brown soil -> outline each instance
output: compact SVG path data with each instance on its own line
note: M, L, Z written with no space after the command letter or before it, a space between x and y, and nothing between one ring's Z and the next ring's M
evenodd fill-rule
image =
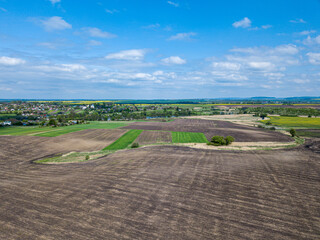
M47 137L25 136L0 136L0 142L6 146L1 148L0 153L0 158L5 156L7 160L14 161L22 158L31 159L39 158L40 159L48 156L73 152L88 152L101 150L116 140L127 131L123 129L88 129L63 135L56 137Z
M172 141L172 139L171 132L153 131L143 131L136 140L135 142L137 142L141 145L151 144L160 143L171 143Z
M97 160L80 163L53 165L45 165L30 163L35 159L56 152L78 150L78 146L60 143L64 150L58 150L56 145L46 138L36 137L9 137L1 136L0 165L0 239L149 239L287 239L318 239L320 234L320 163L319 155L302 148L287 150L248 152L217 151L174 146L157 146L120 151ZM95 150L84 143L82 151Z
M223 121L195 119L178 119L171 122L162 123L146 122L137 122L124 127L122 129L134 129L153 130L172 131L195 132L203 132L206 136L209 141L212 136L216 135L227 136L229 135L234 137L236 142L274 142L287 142L292 141L292 138L283 134L274 131L236 124L231 122Z

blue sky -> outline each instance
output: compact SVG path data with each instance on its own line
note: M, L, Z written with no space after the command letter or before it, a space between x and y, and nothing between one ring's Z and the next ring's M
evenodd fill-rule
M217 1L199 0L173 1L159 0L78 0L0 0L0 99L6 98L123 99L159 99L241 97L264 96L286 97L295 96L320 96L320 0L315 0L271 0L265 1L247 0L239 1L233 0Z

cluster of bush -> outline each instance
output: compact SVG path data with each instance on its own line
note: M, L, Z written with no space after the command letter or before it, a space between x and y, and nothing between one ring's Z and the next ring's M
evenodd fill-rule
M139 143L138 142L134 142L131 146L131 148L138 148L139 147Z
M235 140L234 137L230 136L225 137L225 138L221 136L213 136L211 140L208 144L209 145L219 146L226 145L230 145Z

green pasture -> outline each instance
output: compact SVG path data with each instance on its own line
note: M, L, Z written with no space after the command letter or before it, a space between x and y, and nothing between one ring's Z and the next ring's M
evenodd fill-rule
M269 121L270 121L272 125L289 128L320 128L320 118L314 118L300 117L296 117L276 116L272 116L271 115L270 120L264 120L261 122L265 123Z
M79 131L87 129L113 129L125 126L132 122L102 122L94 121L87 124L78 124L69 126L59 127L50 127L28 126L18 126L4 127L0 128L0 135L30 135L34 136L53 137L77 131Z
M207 143L208 141L203 133L189 132L172 132L172 142L175 143Z
M114 142L102 150L118 150L127 148L130 144L132 144L135 140L143 131L144 130L138 130L132 129L134 130L130 130L124 134Z

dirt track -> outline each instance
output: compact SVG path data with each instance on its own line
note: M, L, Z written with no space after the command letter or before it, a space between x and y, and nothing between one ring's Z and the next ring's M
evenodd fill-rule
M209 141L214 135L228 136L229 135L234 137L236 142L273 142L271 141L280 142L289 142L293 139L283 134L273 131L269 130L261 129L254 127L246 126L224 121L211 120L191 119L178 119L171 122L137 122L121 128L124 129L133 129L154 130L171 131L194 132L203 132Z
M22 148L18 141L12 141L7 145L3 145L0 150L0 239L190 239L318 239L320 235L320 160L318 155L310 150L299 149L253 152L233 152L204 150L170 146L159 146L121 151L98 160L81 163L58 165L42 165L29 163L34 158L53 153L51 145L44 142L40 145L36 137L22 137L21 141L28 144ZM1 136L1 143L13 138ZM63 150L76 149L70 145Z

